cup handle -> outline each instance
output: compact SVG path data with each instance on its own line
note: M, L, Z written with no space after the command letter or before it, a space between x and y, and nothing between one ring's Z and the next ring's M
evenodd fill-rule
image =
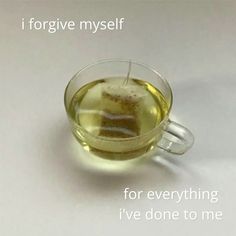
M177 123L170 120L168 120L165 128L163 131L163 135L161 139L158 143L157 146L162 149L170 153L179 155L184 154L187 150L191 148L194 142L194 137L193 135L188 129L181 125Z

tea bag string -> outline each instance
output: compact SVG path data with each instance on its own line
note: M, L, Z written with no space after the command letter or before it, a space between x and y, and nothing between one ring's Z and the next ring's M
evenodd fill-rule
M122 84L122 86L126 86L128 83L130 75L132 62L131 61L130 59L129 62L129 63L127 75Z

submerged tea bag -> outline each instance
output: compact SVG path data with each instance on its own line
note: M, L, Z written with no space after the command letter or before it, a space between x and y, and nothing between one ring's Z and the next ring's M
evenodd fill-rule
M102 115L99 136L105 136L119 138L127 138L137 136L140 134L140 123L138 119L137 112L139 108L139 104L140 98L135 94L133 90L133 86L125 86L107 83L103 86L101 99Z

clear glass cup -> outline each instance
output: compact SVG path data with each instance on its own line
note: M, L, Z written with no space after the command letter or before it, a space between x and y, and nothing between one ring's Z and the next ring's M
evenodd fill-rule
M65 108L70 122L73 134L83 147L87 151L91 152L100 157L112 160L126 160L138 157L149 152L151 150L155 148L160 148L172 154L183 154L193 145L194 139L192 133L186 128L179 124L170 120L169 117L173 100L172 91L167 81L156 71L148 66L128 60L120 60L104 60L88 66L80 70L69 82L65 90L64 99ZM101 79L111 77L115 79L119 77L126 77L131 65L130 78L138 78L151 84L159 90L165 98L168 105L168 112L162 121L155 127L151 130L141 135L128 138L113 138L95 135L89 132L80 125L77 124L69 112L69 106L74 95L80 88L89 83Z

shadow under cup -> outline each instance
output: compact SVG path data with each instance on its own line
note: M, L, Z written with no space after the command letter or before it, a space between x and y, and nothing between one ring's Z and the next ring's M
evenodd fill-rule
M172 91L167 81L161 77L159 73L145 65L129 61L130 60L105 60L86 67L81 70L71 79L66 88L64 98L65 106L74 136L87 151L91 152L100 157L111 160L125 160L139 157L153 149L158 147L174 154L182 154L192 146L193 142L193 137L190 131L184 127L169 120L169 114L172 104ZM89 132L77 122L70 114L69 110L71 102L74 96L83 86L100 79L109 78L115 79L120 78L126 78L127 76L147 82L159 90L165 99L167 106L167 112L160 123L157 124L154 128L147 132L137 136L125 138L117 138L95 135Z

